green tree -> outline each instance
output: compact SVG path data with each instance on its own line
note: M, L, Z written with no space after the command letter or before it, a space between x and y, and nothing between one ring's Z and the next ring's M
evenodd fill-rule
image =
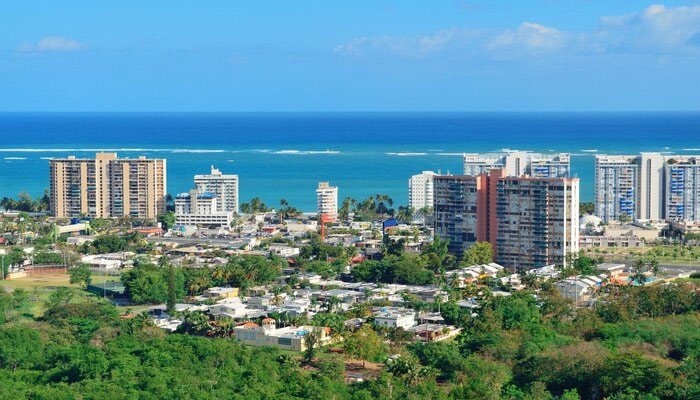
M463 261L462 261L464 265L471 265L488 264L493 262L493 253L491 244L488 242L477 242L465 251L463 257Z
M365 366L365 360L372 359L382 354L384 347L383 341L369 325L365 324L355 332L349 335L345 341L344 346L346 353L350 356L363 361L363 369Z
M70 281L71 284L81 284L85 287L91 284L92 280L92 273L91 269L89 265L84 263L80 263L75 266L69 269Z
M592 214L595 212L595 204L592 202L580 202L579 205L579 214L583 216L583 215Z
M304 361L307 365L311 364L316 353L318 344L320 343L320 334L321 336L320 328L315 327L311 330L306 332L303 339L305 347L304 354Z
M168 230L172 228L174 225L176 221L175 213L173 211L169 211L167 212L159 215L158 218L158 222L160 222L164 230Z
M174 267L172 263L168 263L168 294L166 306L166 311L170 316L175 311L176 297L176 282L175 271Z
M59 287L50 294L45 302L46 308L50 310L57 308L64 307L70 303L73 298L74 294L73 290L69 288L65 287Z

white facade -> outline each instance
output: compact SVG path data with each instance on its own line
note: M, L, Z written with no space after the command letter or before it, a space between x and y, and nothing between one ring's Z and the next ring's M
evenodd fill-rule
M402 328L406 329L416 325L415 314L411 311L389 311L387 312L382 312L375 314L375 323L379 326L394 328Z
M408 180L409 198L409 207L416 210L419 210L425 207L433 207L433 202L434 198L433 191L433 177L437 174L432 171L424 171L420 174L414 175Z
M639 166L635 156L615 156L597 155L595 165L595 214L602 219L604 223L621 219L621 215L625 215L629 219L639 218L636 212L637 204L637 195L639 179Z
M655 221L663 219L693 221L700 220L700 160L700 156L663 155L659 153L642 153L638 155L626 155L616 156L600 155L596 156L595 199L596 213L605 223L619 220L623 215L632 220L648 220Z
M207 192L202 193L196 190L192 190L188 193L183 193L176 196L175 201L175 216L177 225L192 226L211 226L230 227L233 217L233 213L228 211L218 211L217 198L215 194Z
M692 157L674 157L672 161L668 161L665 170L666 181L665 182L665 206L666 218L673 220L700 221L700 158Z
M218 199L217 207L217 211L226 211L235 213L239 213L239 192L238 188L239 180L238 175L225 175L219 170L212 166L210 175L195 175L194 182L197 189L201 192L215 193Z
M464 154L463 158L464 168L464 175L475 176L487 173L492 169L504 169L507 176L518 177L525 175L540 178L562 178L570 176L570 156L568 153L546 154L517 151L511 151L503 153L492 153L482 154L472 153Z
M316 191L317 195L317 209L319 215L326 214L334 220L337 218L338 206L338 188L334 186L330 186L328 182L320 182Z

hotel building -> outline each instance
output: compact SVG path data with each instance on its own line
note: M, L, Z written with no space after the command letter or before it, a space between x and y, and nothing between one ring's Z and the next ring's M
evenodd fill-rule
M234 214L230 211L219 211L218 198L216 194L207 192L202 192L196 189L192 189L189 193L182 193L177 195L175 199L175 216L177 225L194 226L215 226L229 228Z
M624 220L676 220L695 221L700 220L700 191L699 180L700 156L664 155L657 153L640 153L640 155L597 155L595 166L595 214L605 222Z
M567 153L549 154L535 153L519 151L510 151L502 153L488 153L482 154L472 153L464 154L463 159L464 171L464 175L473 176L484 174L493 169L504 169L507 176L519 176L526 175L539 178L561 178L570 176L570 155Z
M319 215L326 214L333 220L337 220L338 206L338 188L329 185L329 182L319 182L316 192L317 196L317 209Z
M433 193L433 179L437 174L432 171L424 171L420 174L414 175L408 180L409 202L409 207L416 210L419 210L426 207L432 207L434 198Z
M513 269L529 269L553 264L566 265L566 254L578 251L579 232L578 219L579 195L579 178L559 178L515 177L507 176L506 171L501 169L492 169L489 173L476 176L435 176L434 224L435 235L449 240L449 251L460 257L476 241L488 241L492 245L495 262Z
M217 211L239 213L239 189L238 191L239 180L238 175L224 175L212 165L210 174L195 175L194 179L195 187L201 192L214 193L217 197Z
M71 155L66 159L49 159L51 212L54 217L68 218L82 216L101 218L128 216L143 219L153 219L166 210L166 159L147 159L143 156L136 159L118 159L116 153L98 153L94 159L79 159Z

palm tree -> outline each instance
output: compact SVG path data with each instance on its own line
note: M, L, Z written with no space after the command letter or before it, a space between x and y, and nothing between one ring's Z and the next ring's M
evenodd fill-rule
M280 201L280 206L278 214L278 218L280 223L288 217L288 212L289 204L287 200L283 198Z
M219 265L214 268L211 273L211 278L216 281L221 282L228 282L228 279L230 275L230 273L227 269L222 266Z
M217 333L225 338L229 338L233 336L235 325L236 327L235 321L229 318L223 318L216 321Z
M281 295L281 289L279 286L275 286L272 291L273 295L272 302L275 306L279 307L282 303L283 299Z
M335 309L337 305L341 303L341 300L336 296L332 296L327 302L327 312L331 313Z
M463 278L457 273L453 273L450 277L448 281L448 284L451 289L459 289L463 284Z

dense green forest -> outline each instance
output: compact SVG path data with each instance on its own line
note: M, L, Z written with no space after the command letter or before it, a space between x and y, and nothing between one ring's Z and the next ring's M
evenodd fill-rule
M150 399L173 398L210 399L234 398L257 399L687 399L700 398L700 302L695 279L673 285L611 288L606 300L594 308L576 310L545 283L535 297L528 290L505 297L485 296L479 318L473 318L446 303L443 314L462 326L464 332L454 341L425 344L407 343L394 332L379 332L399 358L362 383L346 384L342 376L346 366L342 357L319 351L316 359L306 363L301 356L271 349L243 347L233 339L167 334L151 325L146 317L122 318L112 305L95 300L74 304L68 289L55 291L46 303L47 310L40 318L30 314L31 294L21 290L0 294L0 399Z

